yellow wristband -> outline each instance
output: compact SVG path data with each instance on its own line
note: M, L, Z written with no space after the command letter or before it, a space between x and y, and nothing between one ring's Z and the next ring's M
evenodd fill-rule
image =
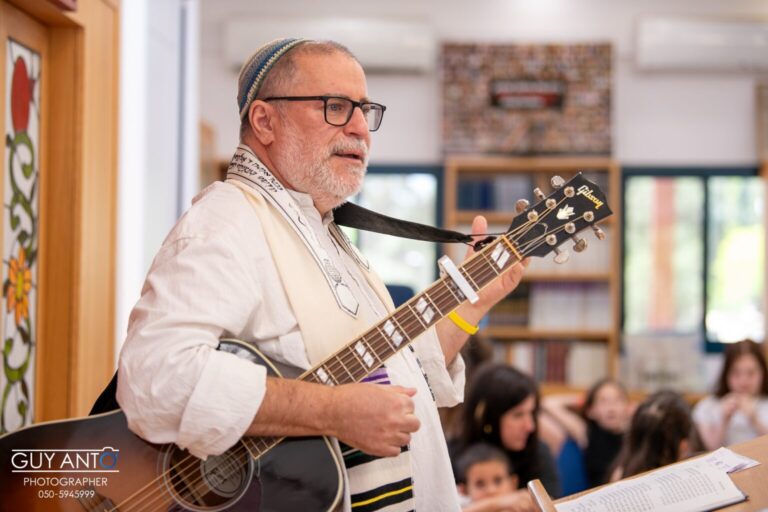
M448 318L452 320L454 324L462 330L470 335L473 335L477 333L480 327L471 324L464 319L454 310L448 314Z

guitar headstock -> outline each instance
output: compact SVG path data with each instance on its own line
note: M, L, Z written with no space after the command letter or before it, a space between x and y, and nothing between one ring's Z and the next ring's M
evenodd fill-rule
M603 240L604 234L595 224L612 214L604 194L598 186L579 173L567 182L556 175L552 180L554 191L547 197L538 188L533 191L539 201L530 207L526 201L518 201L519 215L514 219L506 234L509 240L515 244L519 252L524 256L544 256L553 251L556 253L555 260L558 264L567 261L567 253L558 247L571 238L575 243L573 247L576 252L580 252L587 248L586 240L575 235L591 226L599 240Z

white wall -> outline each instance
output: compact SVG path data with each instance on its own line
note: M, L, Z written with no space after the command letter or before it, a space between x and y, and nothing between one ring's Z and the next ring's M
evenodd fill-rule
M197 189L198 165L198 115L197 77L199 26L197 0L131 0L121 3L121 52L119 152L118 265L117 282L116 341L119 348L125 336L129 311L138 298L144 277L153 257L165 236Z
M747 165L755 163L756 147L754 131L754 74L727 75L708 73L641 73L633 68L634 28L639 17L651 15L675 15L761 19L768 19L768 3L764 0L473 0L389 0L385 2L370 0L298 0L281 2L244 0L201 0L201 117L216 129L216 153L225 160L231 155L237 141L236 70L227 68L220 56L225 20L239 17L276 16L328 16L332 14L428 22L440 41L529 42L565 42L610 41L615 47L613 114L614 154L624 165ZM372 163L440 163L440 88L437 72L420 75L368 75L370 96L389 106L381 130L374 135ZM253 33L253 48L265 42Z

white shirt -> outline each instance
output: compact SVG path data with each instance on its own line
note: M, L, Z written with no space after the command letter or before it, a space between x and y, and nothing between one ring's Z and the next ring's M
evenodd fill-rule
M752 440L760 435L754 427L749 419L741 410L737 410L733 414L725 430L723 442L725 446ZM723 415L721 401L716 397L710 395L699 401L694 407L692 416L696 424L703 426L722 425ZM762 424L768 424L768 399L760 398L756 405L757 420Z
M232 337L254 343L268 358L305 369L310 367L301 333L284 291L270 251L253 208L239 189L227 183L215 183L199 194L165 240L148 273L141 296L130 316L128 335L120 355L117 399L128 419L130 429L152 443L175 443L201 458L227 450L243 436L265 396L266 369L215 349L221 337ZM452 406L463 399L464 363L459 355L448 368L433 327L413 343L416 355L406 348L385 363L392 383L418 389L413 402L422 427L413 435L410 446L416 510L459 510L458 497L436 406ZM386 310L349 255L340 249L326 227L333 215L321 218L309 195L291 192L336 267L347 270L350 286L361 306L361 313L373 323L386 315ZM428 385L418 365L419 360L429 381ZM349 510L348 491L345 509Z

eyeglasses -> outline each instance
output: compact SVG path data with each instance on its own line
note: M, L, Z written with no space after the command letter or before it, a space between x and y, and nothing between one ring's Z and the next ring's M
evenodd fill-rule
M376 131L380 126L386 106L376 103L355 101L348 98L333 96L286 96L284 97L271 97L263 99L263 101L317 101L322 100L324 103L324 116L327 123L334 126L344 126L350 121L355 107L359 107L368 125L369 131Z

